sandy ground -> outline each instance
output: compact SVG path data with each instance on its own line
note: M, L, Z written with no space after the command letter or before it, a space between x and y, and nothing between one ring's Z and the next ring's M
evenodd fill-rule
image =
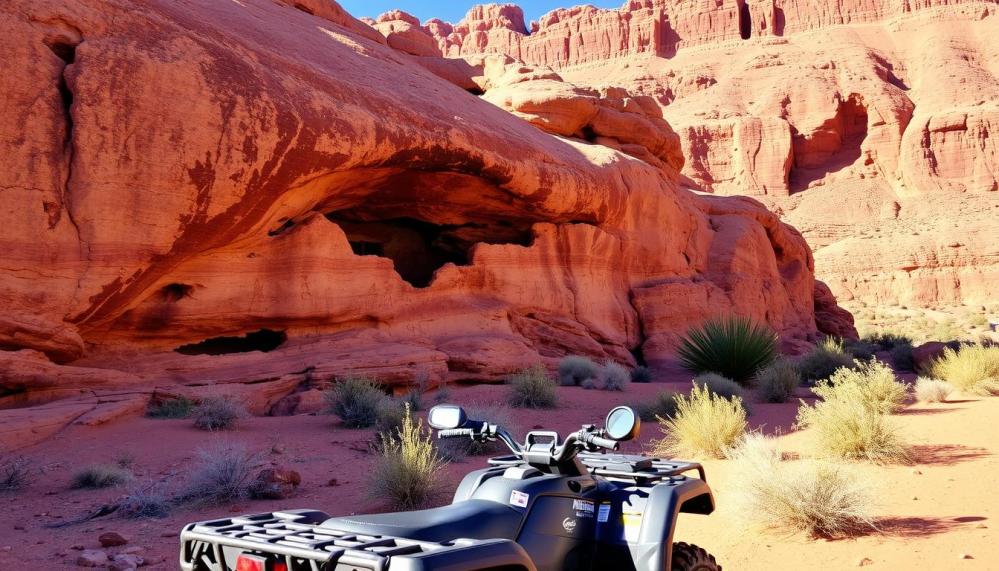
M317 508L335 515L383 509L366 494L365 480L373 457L366 447L373 431L337 428L329 415L247 419L237 430L218 435L195 430L188 420L132 419L97 428L75 426L44 443L21 451L38 472L27 490L1 497L7 507L0 516L0 568L37 569L73 566L79 547L96 548L99 534L114 530L130 538L130 545L143 546L155 569L176 569L177 533L186 522L240 513L267 511L282 508ZM727 501L729 484L740 476L730 462L721 460L704 462L719 507L712 516L683 516L675 538L701 545L716 555L726 570L789 569L847 569L864 564L876 569L999 569L999 467L997 463L999 398L974 398L934 405L913 405L896 418L915 447L918 463L912 466L849 465L880 491L880 532L853 539L833 541L763 535L745 527ZM304 480L298 496L286 501L247 501L205 509L180 509L162 520L126 520L113 516L58 529L44 528L44 524L70 519L117 498L129 487L107 490L70 490L71 474L88 463L111 462L123 455L132 456L137 486L156 482L173 490L182 487L187 472L196 461L195 449L220 439L243 443L250 449L261 451L263 460L299 470ZM599 422L611 406L647 399L663 388L681 388L682 383L631 385L624 394L559 388L561 407L552 411L514 410L513 415L522 430L551 427L565 434L588 422ZM751 425L779 436L784 450L807 455L809 434L791 429L797 404L752 404ZM507 388L498 386L452 388L452 400L463 404L502 402ZM486 463L481 457L450 465L440 477L449 493L463 474ZM659 433L655 425L646 424L640 441L629 443L624 450L637 451Z

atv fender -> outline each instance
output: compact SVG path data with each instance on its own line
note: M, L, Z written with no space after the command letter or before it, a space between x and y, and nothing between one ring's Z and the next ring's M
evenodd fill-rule
M680 482L663 482L652 487L644 512L637 542L631 546L635 565L637 571L660 571L671 568L672 544L676 521L681 512L690 513L709 514L714 511L714 500L710 489L704 480L690 478Z
M495 539L493 540L481 540L464 548L452 549L440 553L430 552L392 557L388 571L470 571L491 570L514 571L538 571L525 550L518 543L505 539Z

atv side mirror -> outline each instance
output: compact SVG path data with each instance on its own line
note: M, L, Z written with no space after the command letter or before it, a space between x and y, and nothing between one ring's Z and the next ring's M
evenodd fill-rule
M454 429L462 427L467 421L466 413L460 406L443 404L445 405L437 405L431 408L428 414L428 422L433 429L444 430Z
M626 441L631 440L639 434L641 422L634 410L626 406L620 406L611 410L606 417L605 428L608 437L617 441Z

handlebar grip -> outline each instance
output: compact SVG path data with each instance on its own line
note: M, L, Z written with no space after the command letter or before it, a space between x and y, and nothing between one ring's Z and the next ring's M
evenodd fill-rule
M474 429L458 428L460 429L452 429L442 430L438 431L438 438L441 439L445 438L462 437L470 437L474 435Z
M618 450L619 444L617 441L597 436L593 436L589 439L589 443L600 447L605 448L612 450Z

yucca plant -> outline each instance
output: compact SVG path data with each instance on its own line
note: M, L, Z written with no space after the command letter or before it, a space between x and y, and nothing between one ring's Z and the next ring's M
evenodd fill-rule
M683 367L695 373L713 372L744 385L750 381L758 370L768 365L776 358L778 351L778 340L776 334L766 326L754 323L749 318L734 316L718 318L707 321L701 326L690 329L678 348L678 356Z

